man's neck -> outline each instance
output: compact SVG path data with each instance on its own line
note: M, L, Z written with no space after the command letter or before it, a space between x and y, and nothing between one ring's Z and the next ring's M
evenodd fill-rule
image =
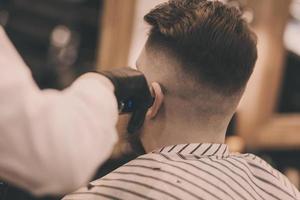
M178 144L197 143L224 143L225 139L225 135L227 127L227 125L221 127L219 123L218 126L204 124L206 125L202 125L196 124L198 125L185 124L187 125L180 124L180 126L175 123L170 123L168 124L164 124L164 127L154 126L147 132L142 136L142 142L146 151L146 152L150 152L156 149L161 148L167 146ZM220 127L216 129L215 127Z

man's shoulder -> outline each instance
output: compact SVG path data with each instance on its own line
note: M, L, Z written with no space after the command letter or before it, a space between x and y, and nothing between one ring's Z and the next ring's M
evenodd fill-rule
M220 197L223 199L253 199L258 199L262 197L265 199L297 199L299 194L298 190L288 181L286 177L272 167L265 161L259 157L252 154L231 154L224 156L196 156L183 155L179 153L165 153L157 152L147 154L140 156L115 170L102 178L93 182L87 187L77 191L73 195L82 195L82 197L95 196L117 199L145 199L149 198L160 199L217 199Z
M248 167L248 169L257 182L262 182L268 185L272 185L272 187L276 188L292 195L296 197L296 199L300 197L299 191L297 189L290 181L287 177L275 168L262 158L254 154L248 153L244 154L233 154L232 156L236 157L238 159L244 160Z
M279 181L282 182L284 181L283 178L286 179L286 177L280 172L272 166L266 161L262 158L254 154L250 153L245 153L247 154L234 154L236 157L244 159L247 163L251 170L253 172L256 174L261 174L264 172L269 174L275 178Z

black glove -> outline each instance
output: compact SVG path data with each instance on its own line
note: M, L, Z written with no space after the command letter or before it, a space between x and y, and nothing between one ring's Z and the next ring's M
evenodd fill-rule
M141 72L128 67L124 67L120 68L116 68L109 71L98 72L111 80L114 86L120 114L125 113L132 113L132 116L129 122L127 129L129 133L135 133L143 124L148 109L152 106L153 102L153 98L151 95L148 84L144 76Z

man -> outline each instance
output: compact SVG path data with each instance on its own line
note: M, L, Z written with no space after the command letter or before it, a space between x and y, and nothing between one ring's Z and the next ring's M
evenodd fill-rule
M300 199L299 191L290 183L286 177L259 158L251 154L231 154L224 143L225 133L230 120L236 109L251 74L257 58L256 37L242 18L240 13L236 8L228 7L217 1L195 0L171 0L167 3L161 4L145 16L145 21L152 26L147 43L137 62L137 66L146 76L152 87L152 92L155 99L153 106L149 110L143 127L139 135L147 154L139 157L116 170L99 180L92 182L87 188L83 188L65 197L65 199L220 199L261 199L265 200L278 199L285 200Z

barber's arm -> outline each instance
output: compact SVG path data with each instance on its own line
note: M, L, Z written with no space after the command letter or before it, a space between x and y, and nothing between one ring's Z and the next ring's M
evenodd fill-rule
M68 88L62 92L54 90L39 90L33 79L29 70L5 34L4 30L0 27L0 146L0 179L25 189L37 195L50 194L62 194L73 190L87 183L101 164L108 158L117 140L115 126L118 115L117 102L114 93L114 87L108 79L101 75L93 73L87 74L81 77Z

